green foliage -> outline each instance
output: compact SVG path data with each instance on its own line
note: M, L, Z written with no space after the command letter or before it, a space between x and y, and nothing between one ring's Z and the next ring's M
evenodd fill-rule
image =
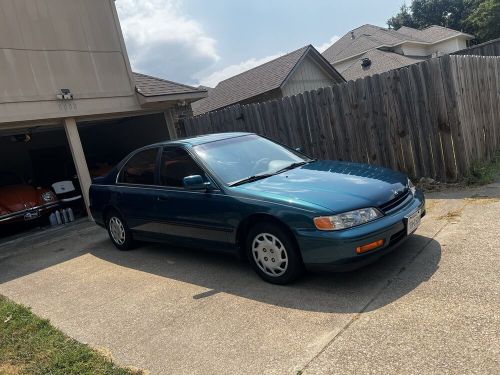
M491 183L500 175L500 151L498 151L491 161L482 162L478 162L474 163L471 167L470 172L465 181L467 185L483 185Z
M478 3L472 12L467 17L464 22L469 29L473 30L477 38L482 41L485 41L500 37L500 0L486 0L484 1L475 1Z
M500 37L500 0L413 0L410 6L404 5L401 7L399 13L389 19L387 22L390 28L397 29L402 26L406 26L420 29L433 25L438 25L469 33L476 36L477 42L481 42Z
M418 26L413 20L410 8L405 4L403 4L400 9L400 12L395 16L390 18L387 22L389 28L398 29L403 26L411 27L414 28L418 28Z
M0 374L51 374L56 375L77 374L82 375L105 374L116 375L141 374L131 370L120 368L115 365L108 359L86 345L77 342L51 326L47 320L40 319L31 313L29 309L11 302L0 295Z

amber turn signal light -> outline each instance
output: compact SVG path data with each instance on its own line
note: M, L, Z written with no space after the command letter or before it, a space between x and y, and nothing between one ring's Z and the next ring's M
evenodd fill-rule
M334 226L329 217L316 217L318 218L314 218L314 222L317 229L322 230L333 230L334 228Z
M382 239L357 247L355 251L359 254L365 253L366 252L377 248L380 247L384 244L384 240Z

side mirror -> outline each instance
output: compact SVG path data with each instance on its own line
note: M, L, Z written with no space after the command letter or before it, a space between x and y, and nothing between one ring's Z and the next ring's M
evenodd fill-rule
M303 153L303 147L297 147L296 146L295 151L301 152L299 153Z
M191 190L204 190L208 189L211 185L211 183L209 182L205 182L202 177L203 176L197 175L190 175L192 176L187 176L183 178L183 184L186 189Z

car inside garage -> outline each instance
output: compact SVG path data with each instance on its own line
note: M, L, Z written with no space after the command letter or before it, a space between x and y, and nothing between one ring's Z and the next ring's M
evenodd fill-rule
M66 209L71 208L72 220L76 220L87 215L86 209L76 168L66 132L61 124L53 124L4 130L0 132L0 177L0 183L8 186L0 186L0 211L4 206L4 213L11 210L13 204L21 205L22 212L37 207L46 202L29 201L22 189L31 189L37 196L48 190L54 195L58 204L43 212L32 217L28 215L14 220L5 220L0 223L0 238L22 234L30 231L44 229L58 224L58 220L51 222L50 215L59 212L61 225L70 221L69 212L65 220ZM133 116L81 121L77 123L78 131L90 177L93 178L104 175L132 151L145 145L170 139L164 112ZM15 191L8 195L7 190L15 186Z
M61 125L55 124L41 127L37 126L0 131L0 208L2 220L0 222L0 236L3 237L32 230L41 226L47 226L51 214L62 207L53 186L62 181L70 181L74 188L72 194L72 214L80 216L86 214L78 182L75 178L75 168L64 129ZM68 184L67 191L71 190Z

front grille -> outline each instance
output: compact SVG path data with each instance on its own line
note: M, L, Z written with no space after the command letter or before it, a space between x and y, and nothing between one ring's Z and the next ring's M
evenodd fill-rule
M395 209L402 205L406 201L410 194L410 191L407 187L403 192L403 193L398 194L396 197L380 206L379 208L383 213L387 213L394 210Z

